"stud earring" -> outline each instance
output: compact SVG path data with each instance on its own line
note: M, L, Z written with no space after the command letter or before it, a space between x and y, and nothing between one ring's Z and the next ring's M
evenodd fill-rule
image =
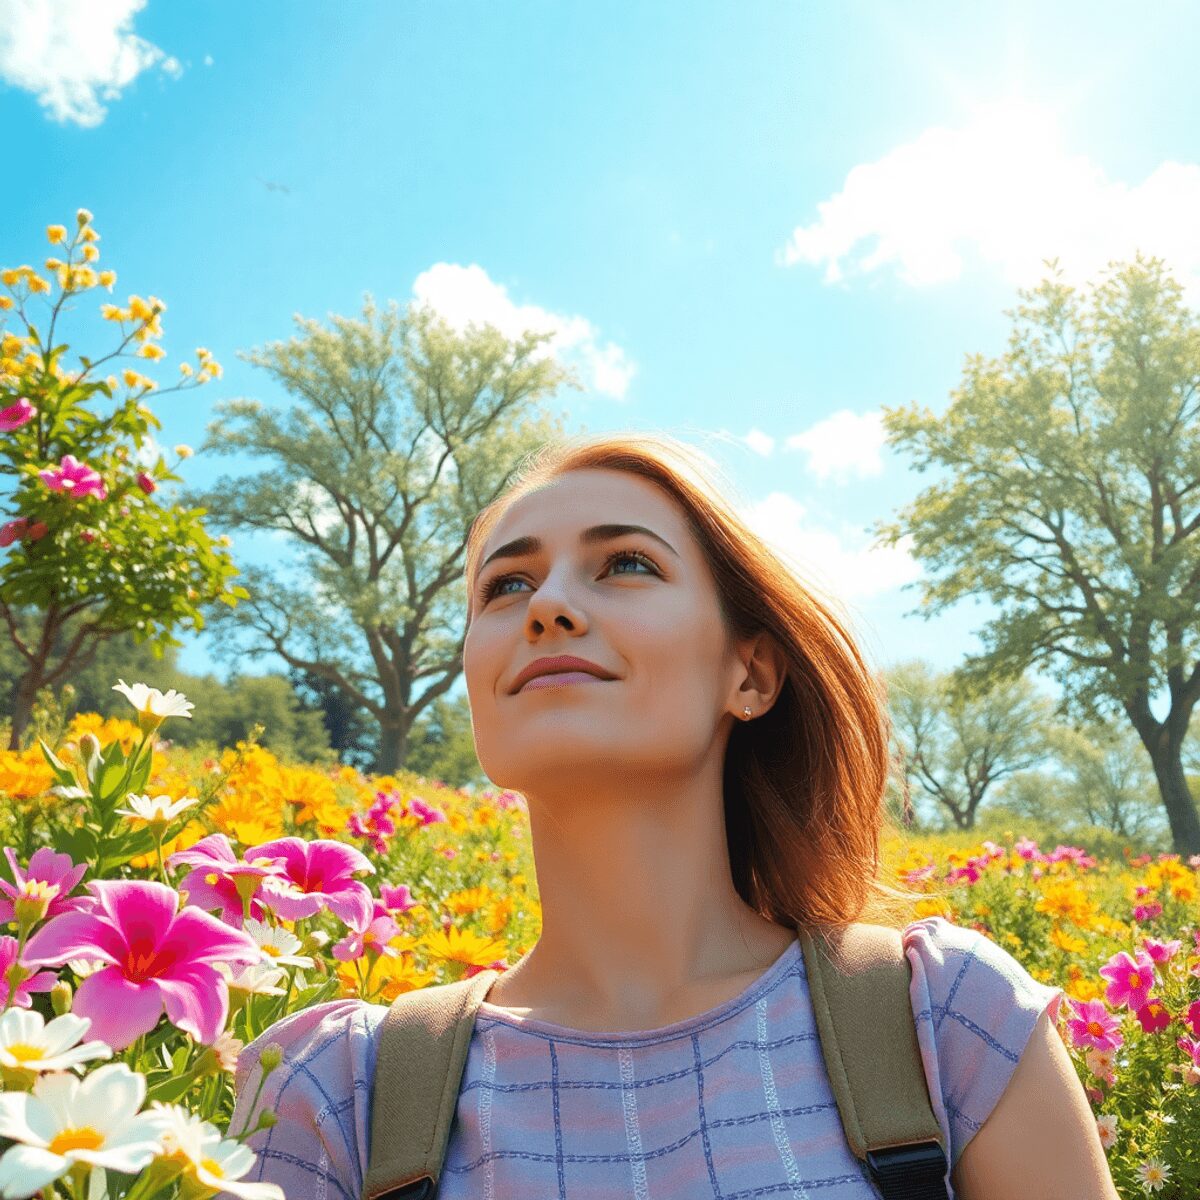
M750 719L752 709L748 706L743 707L743 713L746 720Z

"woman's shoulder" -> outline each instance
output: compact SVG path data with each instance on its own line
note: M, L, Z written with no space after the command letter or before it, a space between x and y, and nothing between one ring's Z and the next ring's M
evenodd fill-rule
M904 949L912 969L910 991L918 1039L935 1112L949 1137L952 1168L966 1145L988 1117L1006 1087L1043 1012L1055 1020L1064 990L1036 980L1017 958L986 933L933 916L910 923L902 933Z
M340 999L318 1004L290 1014L271 1025L240 1051L235 1076L236 1105L230 1127L236 1131L255 1126L260 1112L271 1110L276 1122L246 1142L259 1158L251 1177L281 1184L288 1195L301 1195L320 1182L357 1197L360 1191L368 1144L371 1090L379 1032L388 1007L352 999ZM262 1056L269 1047L279 1063L263 1078Z

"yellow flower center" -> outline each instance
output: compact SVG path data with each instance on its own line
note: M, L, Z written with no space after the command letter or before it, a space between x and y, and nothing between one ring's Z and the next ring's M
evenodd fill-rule
M280 948L271 944L263 944L260 948L264 954L274 957L279 957L282 953Z
M63 1155L74 1150L95 1150L104 1145L104 1135L92 1127L64 1128L54 1136L47 1148L51 1154Z
M224 1178L224 1173L220 1164L211 1158L205 1158L201 1160L201 1167L212 1176L218 1178Z
M8 1052L19 1062L37 1061L45 1057L44 1048L22 1043L14 1043L7 1047Z
M1140 977L1137 973L1131 973L1128 978L1128 987L1134 990L1140 989L1142 985Z
M1088 1022L1088 1032L1094 1036L1101 1036L1103 1033L1103 1028L1099 1022L1095 1021Z

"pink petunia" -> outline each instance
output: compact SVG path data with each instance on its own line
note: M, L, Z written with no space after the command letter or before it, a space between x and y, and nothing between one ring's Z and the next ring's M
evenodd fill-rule
M167 858L167 866L185 865L193 868L180 884L180 890L187 892L187 903L208 911L219 910L221 919L240 929L247 911L251 919L264 920L266 913L259 895L263 880L271 875L283 877L282 859L247 855L248 861L237 858L227 836L216 832L201 839L189 848L174 853Z
M1124 950L1112 956L1106 965L1100 968L1099 974L1110 981L1105 996L1108 1004L1114 1007L1126 1005L1134 1012L1147 1003L1151 989L1157 981L1152 958L1139 947L1137 961Z
M409 804L407 810L410 815L414 815L420 818L423 826L434 823L447 822L448 818L442 810L434 808L428 805L418 797L414 797Z
M369 951L392 957L398 956L399 951L386 944L400 932L394 921L377 901L372 917L365 929L352 928L349 933L332 947L332 955L339 960L347 962L356 960Z
M1143 939L1143 946L1155 963L1167 963L1179 950L1182 943L1178 939L1165 942L1149 937Z
M383 883L379 888L381 902L387 911L404 913L418 905L417 901L413 900L408 885L400 885L393 887Z
M215 962L248 965L261 960L261 950L251 937L193 906L180 907L177 891L155 881L94 881L87 885L97 900L91 911L64 913L42 927L26 944L25 962L60 965L75 957L105 964L81 981L72 1005L73 1012L92 1021L89 1033L119 1051L156 1026L165 1008L168 1020L203 1044L212 1044L221 1032L228 1017L228 990Z
M1185 1025L1189 1027L1196 1036L1200 1038L1200 1000L1196 1000L1190 1004L1185 1014L1181 1016L1181 1020Z
M1184 1050L1192 1059L1193 1064L1200 1069L1200 1039L1194 1039L1185 1035L1178 1038L1177 1043L1178 1047Z
M0 432L10 432L24 425L37 413L38 409L25 397L19 397L16 402L0 410Z
M58 467L49 467L37 472L48 488L54 491L65 492L75 497L92 494L102 500L107 497L107 489L100 474L70 454L65 454Z
M1123 1044L1123 1036L1119 1030L1119 1022L1099 1000L1077 1001L1072 999L1068 1002L1076 1015L1068 1017L1067 1024L1075 1046L1089 1046L1104 1050L1112 1050Z
M1137 1009L1135 1014L1139 1022L1147 1033L1154 1033L1163 1031L1171 1024L1172 1016L1166 1009L1158 997L1150 997L1146 1004Z
M69 855L57 853L48 847L40 847L31 857L27 868L22 869L12 848L5 846L4 851L14 878L14 884L0 878L0 923L15 921L14 902L53 888L54 892L44 915L45 920L67 911L88 908L93 902L90 897L70 897L69 893L76 887L87 868L87 864L75 864Z
M306 918L327 908L348 925L360 930L365 929L372 919L373 897L365 884L352 877L359 872L374 872L374 867L361 851L341 842L325 839L306 840L296 837L284 837L250 848L245 855L251 861L260 858L282 858L283 877L271 876L263 881L261 902L283 919L291 921Z
M57 973L52 971L31 972L17 984L11 1003L17 1007L28 1008L32 1006L31 992L49 992L57 981ZM19 943L17 938L10 936L0 936L0 1010L5 1006L11 984L8 975L16 963ZM21 960L23 966L32 966L28 958L28 946Z

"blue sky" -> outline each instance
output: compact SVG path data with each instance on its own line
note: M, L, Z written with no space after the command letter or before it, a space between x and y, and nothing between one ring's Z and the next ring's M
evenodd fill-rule
M712 3L274 3L196 3L191 0L0 0L0 115L10 164L0 209L0 264L40 263L50 251L43 230L87 207L102 238L99 264L118 271L115 293L79 301L75 327L83 335L99 302L153 294L165 300L162 383L202 344L224 365L221 381L155 402L162 446L202 444L214 401L243 395L280 403L285 395L235 353L294 335L293 315L359 314L364 296L433 302L452 319L541 325L589 386L559 400L591 430L661 429L704 447L736 483L747 518L847 603L869 656L881 665L916 654L947 668L973 648L986 610L969 603L927 622L914 614L919 566L902 550L872 550L866 528L913 497L925 480L880 444L879 408L913 401L942 410L969 354L1003 352L1017 288L1037 284L1042 257L1059 256L1071 281L1082 284L1137 247L1165 256L1195 306L1200 266L1200 73L1194 70L1200 21L1192 4ZM253 461L198 455L181 468L188 485L254 469ZM284 543L236 535L234 555L279 558ZM186 635L182 666L221 673L200 638Z

